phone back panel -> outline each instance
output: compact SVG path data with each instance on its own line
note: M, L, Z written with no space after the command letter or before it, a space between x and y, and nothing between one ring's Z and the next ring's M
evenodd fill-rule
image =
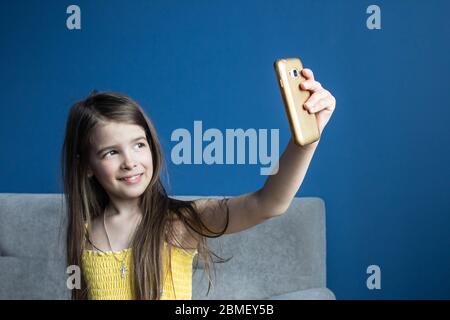
M303 106L306 101L310 96L310 92L300 88L300 84L307 79L302 76L301 71L303 68L302 62L297 58L288 58L286 59L279 59L275 61L274 66L277 77L278 83L288 118L292 135L296 144L303 146L314 142L320 139L320 133L315 114L310 114Z

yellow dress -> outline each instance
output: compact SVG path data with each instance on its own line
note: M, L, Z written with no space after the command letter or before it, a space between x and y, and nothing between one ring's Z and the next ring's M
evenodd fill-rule
M95 300L131 300L135 299L132 289L133 270L132 265L132 249L130 248L115 252L103 252L84 249L82 258L83 266L83 271L88 287L88 298ZM168 272L168 250L170 245L164 241L163 252L163 289L161 300L190 300L192 297L192 268L193 258L197 253L197 249L189 250L185 250L175 246L171 246L171 272ZM126 275L122 279L121 270L121 262L125 257Z

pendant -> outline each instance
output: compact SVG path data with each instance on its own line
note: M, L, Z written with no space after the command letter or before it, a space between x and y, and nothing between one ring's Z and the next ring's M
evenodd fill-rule
M121 276L123 278L125 278L126 274L126 272L127 268L126 268L125 264L122 264L120 268Z

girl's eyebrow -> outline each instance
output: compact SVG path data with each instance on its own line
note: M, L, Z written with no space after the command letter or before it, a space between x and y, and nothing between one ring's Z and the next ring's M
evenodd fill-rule
M102 148L98 151L97 150L97 155L99 155L106 150L112 148L116 148L119 146L117 145L114 145L110 146ZM146 137L142 136L135 138L130 141L130 143L132 143L139 140L144 139L146 139Z

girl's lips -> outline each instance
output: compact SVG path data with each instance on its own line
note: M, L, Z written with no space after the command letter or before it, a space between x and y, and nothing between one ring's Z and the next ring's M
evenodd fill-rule
M130 178L124 178L118 180L125 182L124 183L128 185L132 185L140 183L143 173L139 174Z

